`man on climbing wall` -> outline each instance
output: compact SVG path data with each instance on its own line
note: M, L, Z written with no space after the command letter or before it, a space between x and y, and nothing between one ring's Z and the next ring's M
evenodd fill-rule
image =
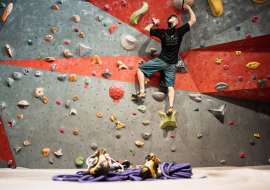
M173 14L169 17L167 21L169 29L153 29L152 27L159 24L159 20L154 18L152 23L145 27L144 31L150 33L150 35L159 38L161 41L162 50L159 57L155 59L149 61L142 65L137 68L137 73L138 79L140 86L140 92L131 95L134 97L141 98L145 98L146 94L145 89L145 75L150 76L156 72L163 72L165 79L166 86L168 87L169 107L166 113L167 115L171 115L173 112L173 104L175 95L174 86L175 80L176 64L178 61L178 54L183 37L185 33L189 31L192 26L196 21L195 15L191 8L188 5L184 4L182 9L189 11L190 17L190 21L184 25L176 29L178 22L178 17Z

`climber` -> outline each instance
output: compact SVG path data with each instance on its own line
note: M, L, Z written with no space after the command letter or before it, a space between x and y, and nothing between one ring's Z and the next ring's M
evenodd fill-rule
M176 63L178 62L178 54L183 37L185 33L189 31L191 26L196 22L196 18L194 13L190 7L186 4L184 4L182 9L189 11L190 17L190 21L184 25L176 29L178 22L178 17L173 14L169 17L167 21L169 29L153 29L152 27L159 24L159 20L154 18L152 23L145 27L144 31L150 33L150 36L154 36L160 39L161 41L162 50L159 57L149 61L142 65L137 68L137 74L140 87L140 92L131 95L134 97L139 98L145 98L146 94L144 80L145 82L145 75L150 76L156 72L163 72L165 77L166 86L168 87L169 107L166 113L167 115L171 115L173 112L173 105L175 94L174 87L176 67Z

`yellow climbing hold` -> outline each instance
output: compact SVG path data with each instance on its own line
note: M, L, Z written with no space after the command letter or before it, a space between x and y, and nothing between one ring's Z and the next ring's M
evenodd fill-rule
M144 2L142 4L142 8L139 10L135 12L131 15L130 20L131 24L135 24L133 25L137 24L137 21L141 15L143 15L148 9L148 4Z
M213 14L215 17L219 17L223 12L223 5L221 0L208 0L209 4Z
M253 2L260 3L264 3L268 0L252 0Z
M112 114L111 119L113 121L117 118L115 114Z
M217 59L216 57L216 62L215 60L216 64L221 64L221 63L223 59Z
M147 84L150 80L148 77L145 77L145 84Z
M256 62L251 62L247 64L246 67L250 69L255 69L259 67L260 65L260 63Z
M117 126L116 129L119 129L125 127L125 124L121 123L120 121L116 121Z
M138 146L143 146L145 144L143 142L139 141L135 141L135 144Z
M254 133L254 137L260 138L260 137L259 133L255 134Z
M237 56L241 55L241 51L235 51L235 52Z

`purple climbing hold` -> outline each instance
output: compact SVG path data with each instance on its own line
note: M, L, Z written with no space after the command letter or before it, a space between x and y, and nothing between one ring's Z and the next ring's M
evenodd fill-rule
M8 163L9 166L13 165L12 164L12 160L9 160Z
M36 71L35 77L36 76L41 76L42 74L42 72L40 71Z
M259 18L257 17L259 16L254 16L252 20L252 22L257 22Z
M92 74L94 77L96 75L96 71L93 71Z
M25 69L24 72L25 75L27 75L29 71L29 69Z
M7 107L5 103L2 103L1 106L1 111L5 109Z
M15 119L14 121L13 119L9 121L7 126L12 127L14 126L16 122L15 123Z
M238 76L237 79L238 81L242 81L243 79L243 77L242 76Z

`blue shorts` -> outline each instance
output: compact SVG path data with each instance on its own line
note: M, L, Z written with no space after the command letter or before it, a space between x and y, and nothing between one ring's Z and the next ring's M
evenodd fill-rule
M141 71L149 77L150 76L156 72L160 71L161 73L162 71L165 77L165 82L167 87L174 87L175 80L176 64L170 64L165 62L159 58L158 58L151 60L138 67Z

